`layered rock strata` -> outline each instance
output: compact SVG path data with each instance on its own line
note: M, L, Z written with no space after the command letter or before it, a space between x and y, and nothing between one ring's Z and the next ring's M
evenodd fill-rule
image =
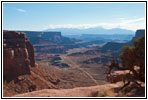
M30 73L30 69L29 66L34 67L35 65L34 53L34 49L32 45L26 36L24 32L5 31L3 31L3 74L4 80L11 80L16 78L20 75L28 74Z

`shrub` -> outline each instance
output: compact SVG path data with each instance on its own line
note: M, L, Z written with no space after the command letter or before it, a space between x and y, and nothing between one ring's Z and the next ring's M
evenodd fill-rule
M133 72L133 76L135 76L135 80L139 80L144 82L145 80L145 38L143 35L141 38L137 39L134 40L134 44L133 47L125 46L123 47L122 54L120 56L122 63L123 67L126 69L128 69ZM137 66L141 68L138 70L138 71L134 69L134 66Z

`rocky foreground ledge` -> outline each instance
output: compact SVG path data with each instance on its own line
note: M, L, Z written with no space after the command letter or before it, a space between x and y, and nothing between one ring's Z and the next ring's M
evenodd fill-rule
M37 91L30 92L22 94L14 95L11 97L144 97L145 95L145 87L141 88L135 88L135 89L128 87L124 90L120 90L123 85L123 82L116 82L118 83L110 84L101 85L86 87L79 87L71 89L45 89ZM127 90L128 88L128 92Z
M124 84L122 80L122 77L129 73L129 70L126 70L122 71L118 71L112 72L110 76L107 77L109 82L112 82L108 84L94 86L86 87L79 87L71 89L45 89L37 91L30 92L22 94L14 95L12 96L15 97L131 97L144 97L145 93L145 83L140 83L142 87L142 88L137 87L134 83L132 83L127 87L121 90Z
M116 96L116 93L113 93L113 89L116 88L120 88L118 87L122 86L122 82L119 82L115 84L100 85L87 87L79 87L71 89L45 89L37 91L29 92L28 93L20 94L12 96L13 97L91 97L96 95L97 97L97 94L96 93L100 94L98 96Z

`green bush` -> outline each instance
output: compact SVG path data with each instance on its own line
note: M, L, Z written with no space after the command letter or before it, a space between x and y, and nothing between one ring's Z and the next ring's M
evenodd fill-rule
M143 35L141 38L137 39L134 40L134 43L133 47L125 46L123 47L122 54L120 56L122 63L123 67L126 69L127 69L131 70L136 78L134 78L141 81L145 81L145 38ZM134 68L134 66L139 66L140 68L137 72Z

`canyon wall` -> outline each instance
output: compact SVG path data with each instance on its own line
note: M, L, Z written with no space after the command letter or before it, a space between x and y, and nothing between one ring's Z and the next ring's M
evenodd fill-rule
M61 32L48 32L34 31L19 31L21 32L25 32L28 38L31 42L31 43L36 44L69 44L74 43L74 40L63 36L62 37Z
M21 32L7 31L3 31L3 74L4 80L11 80L16 78L20 75L29 74L30 72L30 68L29 68L30 66L33 67L35 66L34 51L34 49L32 45L26 36L25 33Z

